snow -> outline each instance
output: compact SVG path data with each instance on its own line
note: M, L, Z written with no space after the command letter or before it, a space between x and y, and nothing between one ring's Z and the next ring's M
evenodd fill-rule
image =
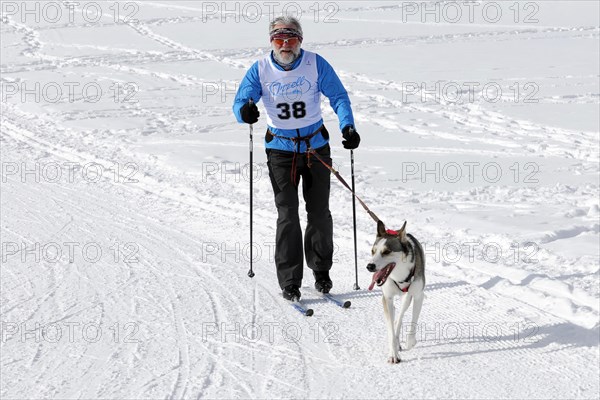
M387 344L380 290L366 291L372 276L365 268L377 227L357 204L358 278L361 289L355 292L351 196L332 176L335 261L332 271L335 293L353 302L347 310L318 298L308 268L301 293L316 315L304 318L281 298L273 262L275 211L263 147L264 117L254 127L254 278L249 280L248 127L237 123L230 110L237 84L253 61L267 53L268 4L258 2L258 15L245 3L165 1L78 3L69 22L66 4L50 2L64 11L61 19L51 21L48 2L27 2L42 18L23 13L23 2L2 2L1 204L0 398L80 398L599 398L600 216L599 192L600 6L592 1L476 2L471 21L465 2L334 2L276 3L275 9L302 7L306 49L320 53L334 66L349 92L362 141L355 153L357 193L391 229L408 220L407 229L423 243L427 255L426 298L417 329L417 347L403 353L400 365L387 365ZM342 146L335 115L324 100L324 118L331 133L334 165L347 180L350 176L349 154ZM462 10L461 20L452 23L450 6ZM446 10L437 22L424 8ZM492 24L493 7L501 8L501 18ZM237 7L242 14L222 14ZM409 329L410 309L403 327ZM490 14L480 13L490 3Z

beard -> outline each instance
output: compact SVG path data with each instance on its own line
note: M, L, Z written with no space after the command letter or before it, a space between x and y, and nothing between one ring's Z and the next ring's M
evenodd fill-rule
M278 49L280 50L273 49L273 54L275 59L279 64L284 65L290 65L297 60L300 54L300 45L295 48L291 49L286 49L287 51L281 51L284 49Z

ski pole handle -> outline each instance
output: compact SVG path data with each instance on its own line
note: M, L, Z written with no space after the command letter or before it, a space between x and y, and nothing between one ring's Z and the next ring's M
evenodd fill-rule
M253 150L253 124L248 124L250 125L249 132L250 145L250 149L249 149L252 154ZM253 105L254 103L252 98L250 98L248 102L249 105ZM250 161L252 164L252 159ZM252 167L252 165L249 166Z

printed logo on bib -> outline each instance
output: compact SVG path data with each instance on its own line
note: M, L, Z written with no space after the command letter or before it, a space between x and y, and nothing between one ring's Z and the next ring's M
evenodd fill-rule
M271 98L283 98L284 100L291 101L299 99L305 94L309 92L312 86L309 80L304 76L298 77L287 77L273 82L268 85L268 88Z

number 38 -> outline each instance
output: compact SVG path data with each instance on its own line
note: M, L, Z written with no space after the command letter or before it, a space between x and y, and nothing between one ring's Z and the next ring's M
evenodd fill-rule
M280 110L282 111L278 114L279 119L285 119L283 120L290 119L292 115L294 118L299 119L306 116L305 102L294 102L290 107L290 103L280 103L275 106ZM291 113L289 112L291 107Z

